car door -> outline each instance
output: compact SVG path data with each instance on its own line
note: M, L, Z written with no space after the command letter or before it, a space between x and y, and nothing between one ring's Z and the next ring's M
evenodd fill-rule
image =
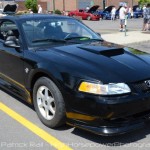
M79 9L79 10L78 16L82 17L82 19L86 18L84 16L84 11L81 9Z
M17 33L18 35L15 35L19 42L20 39L19 36L19 32L15 23L9 20L1 20L0 25L0 84L6 89L12 91L16 94L20 96L22 96L24 92L23 90L24 84L24 75L23 70L24 72L23 65L23 51L22 47L18 48L12 47L7 46L4 44L7 38L8 31L17 31Z

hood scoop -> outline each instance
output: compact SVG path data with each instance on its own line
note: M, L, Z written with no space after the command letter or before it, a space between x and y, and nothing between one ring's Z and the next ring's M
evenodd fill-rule
M101 51L100 54L105 56L110 57L124 54L124 49L111 49L109 50Z
M79 46L78 48L91 52L97 54L103 55L109 57L120 55L124 54L124 49L121 47L114 47L100 46L94 46L88 45L90 46L85 45L87 46Z

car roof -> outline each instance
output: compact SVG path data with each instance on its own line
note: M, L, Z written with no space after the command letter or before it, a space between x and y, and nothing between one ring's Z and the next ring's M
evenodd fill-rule
M53 14L55 15L51 14L53 15L49 14L24 14L22 15L8 15L0 18L0 19L4 19L17 20L15 21L19 20L23 20L26 19L24 20L28 19L26 20L30 19L34 19L37 18L35 19L46 18L59 18L57 19L62 18L66 19L65 18L67 19L68 17L68 19L73 17L64 16L60 15Z

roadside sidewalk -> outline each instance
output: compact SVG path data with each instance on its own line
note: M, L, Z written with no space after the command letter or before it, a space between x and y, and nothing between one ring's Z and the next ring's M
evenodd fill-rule
M117 34L115 31L115 33L103 34L101 35L104 40L115 43L120 44L124 44L122 45L126 44L124 45L135 43L140 43L149 41L150 44L150 31L145 32L137 31L129 31L126 33L126 37L125 34L125 32L119 32L118 30Z

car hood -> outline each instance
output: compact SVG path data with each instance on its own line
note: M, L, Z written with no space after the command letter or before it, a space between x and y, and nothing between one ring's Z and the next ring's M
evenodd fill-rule
M13 5L8 4L4 7L3 12L3 13L8 14L14 14L16 12L17 8L17 4L11 4Z
M115 11L119 13L119 9L120 10L122 6L118 6L120 7Z
M55 58L56 62L56 63L60 63L60 66L64 66L67 68L66 64L67 65L71 68L72 68L72 72L79 72L88 76L89 74L94 78L103 81L104 83L115 82L136 82L142 80L149 79L150 77L150 55L146 53L138 51L137 50L124 47L111 43L105 41L103 42L94 42L87 44L81 44L64 46L60 46L53 48L53 52L57 54L57 57L59 54L59 58ZM48 56L48 51L46 54L45 52L45 57L49 57L51 57L50 55ZM61 61L56 61L59 59ZM65 65L62 64L65 63Z
M106 11L110 13L112 9L114 6L112 5L113 6L109 6L105 9L104 10L105 13Z
M88 13L95 12L99 7L99 5L95 5L89 9L88 12Z

